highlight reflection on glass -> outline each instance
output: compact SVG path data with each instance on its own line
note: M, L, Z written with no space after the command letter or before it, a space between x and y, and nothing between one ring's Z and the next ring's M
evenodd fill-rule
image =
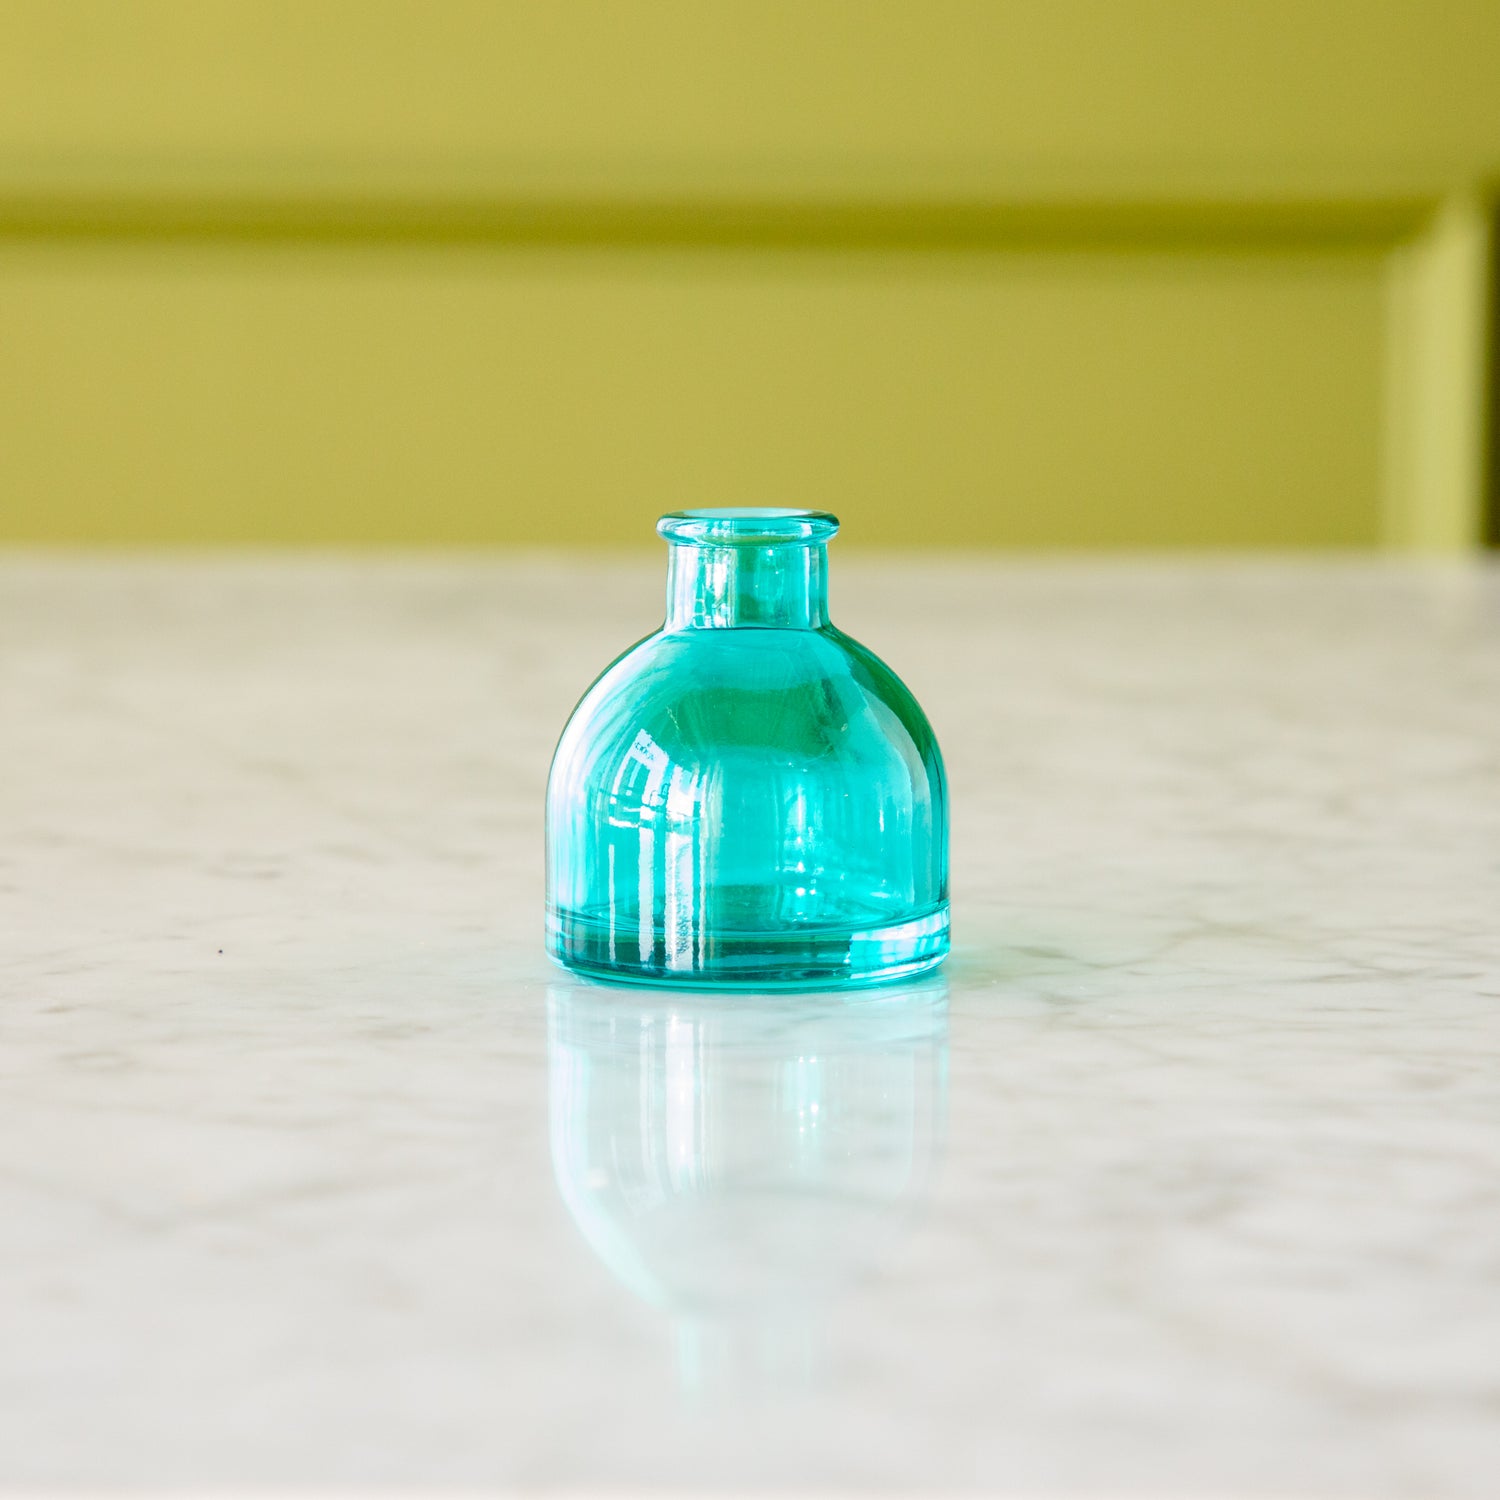
M708 997L634 997L585 984L557 984L549 990L550 1137L556 1183L581 1233L611 1272L638 1297L673 1316L683 1377L688 1386L747 1366L781 1380L808 1371L824 1311L900 1241L929 1191L946 1119L946 990L939 979L850 1002L835 999L747 997L728 1008Z
M597 977L653 984L763 988L855 985L909 976L938 964L948 950L947 790L941 754L921 707L888 667L828 620L826 548L839 523L823 512L712 509L666 516L658 528L670 544L667 611L663 628L628 651L588 690L565 728L554 758L547 799L547 948L561 963Z

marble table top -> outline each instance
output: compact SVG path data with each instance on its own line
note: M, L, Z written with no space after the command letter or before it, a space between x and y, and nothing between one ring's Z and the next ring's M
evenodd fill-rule
M889 659L926 704L947 755L955 801L954 956L940 979L847 1002L797 996L728 1004L573 983L540 951L540 797L557 730L596 670L660 619L662 558L99 558L12 554L0 562L0 1490L57 1492L967 1492L1043 1496L1489 1496L1500 1490L1500 571L1391 561L884 561L834 549L834 618Z

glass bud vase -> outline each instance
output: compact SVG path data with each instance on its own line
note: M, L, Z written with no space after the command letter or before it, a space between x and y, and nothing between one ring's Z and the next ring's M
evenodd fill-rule
M564 730L553 760L547 798L547 945L553 959L600 979L695 988L784 989L858 985L910 976L940 963L949 946L947 793L942 757L922 709L891 669L828 620L826 545L839 526L831 514L802 510L733 509L674 512L657 525L670 547L665 625L617 659L583 696Z

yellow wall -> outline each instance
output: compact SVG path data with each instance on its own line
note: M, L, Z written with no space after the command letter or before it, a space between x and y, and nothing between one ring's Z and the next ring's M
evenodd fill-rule
M973 3L501 4L0 0L0 539L104 541L618 541L643 538L659 510L694 503L812 503L840 510L852 541L1064 545L1465 545L1478 538L1484 501L1492 182L1500 163L1500 6L1487 3Z

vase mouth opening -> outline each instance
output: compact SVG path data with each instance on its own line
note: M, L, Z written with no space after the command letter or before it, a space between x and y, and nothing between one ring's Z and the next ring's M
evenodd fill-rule
M839 530L838 518L827 512L789 508L714 508L677 511L663 516L657 524L658 533L672 545L748 546L811 545L826 542Z

